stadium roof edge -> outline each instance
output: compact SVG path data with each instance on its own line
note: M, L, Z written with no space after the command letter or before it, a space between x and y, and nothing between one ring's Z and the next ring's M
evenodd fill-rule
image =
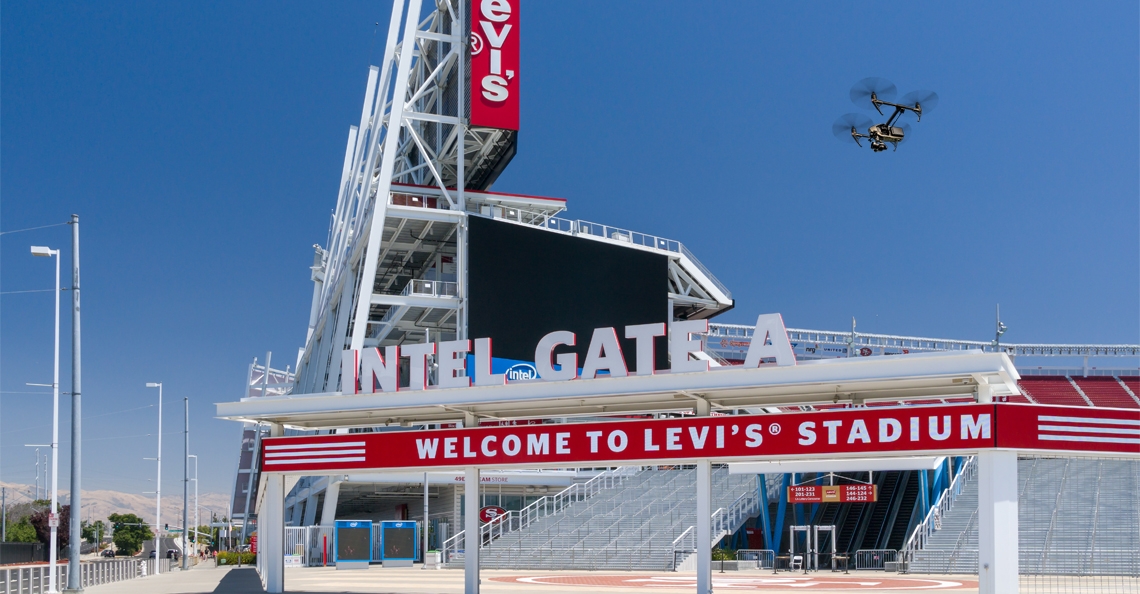
M724 367L702 372L552 382L534 381L495 386L349 395L330 393L263 397L216 404L218 418L252 422L272 422L305 429L380 425L391 423L429 423L454 421L468 415L498 419L683 411L693 409L695 399L707 400L714 410L821 403L961 397L984 399L984 391L995 397L1017 395L1019 374L1006 354L971 351L853 359L832 359L803 362L795 366L754 368Z

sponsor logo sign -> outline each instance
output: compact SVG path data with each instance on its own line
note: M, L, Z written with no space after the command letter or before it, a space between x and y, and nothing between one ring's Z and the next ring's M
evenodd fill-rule
M470 60L471 100L470 122L472 126L514 130L519 130L519 58L520 54L519 33L519 0L471 0Z
M504 508L496 506L487 506L479 509L479 518L481 522L486 523L493 521L499 517L507 514L507 512Z
M690 354L703 351L702 335L708 332L708 320L686 320L669 324L657 323L595 329L589 338L580 337L569 331L556 331L545 335L535 347L533 362L517 362L500 372L503 360L494 358L491 338L396 345L358 350L342 350L341 394L367 394L405 390L425 390L432 386L443 388L462 388L476 386L503 385L509 381L560 381L654 374L654 339L666 335L671 361L670 373L705 372L711 370L707 360L690 358ZM743 363L744 368L756 368L767 362L780 366L796 365L796 360L780 314L764 314L757 317L756 332L763 333L764 340L750 341ZM556 353L560 346L576 346L580 341L588 345L587 353L580 362L576 353ZM634 352L623 352L618 332L635 342ZM429 380L429 358L433 355L438 366L437 378L433 385ZM408 376L405 384L399 372L401 360L407 360ZM638 363L631 373L626 363L629 357Z
M528 380L539 379L538 372L534 365L527 363L519 363L509 367L506 371L506 377L507 381L524 381Z

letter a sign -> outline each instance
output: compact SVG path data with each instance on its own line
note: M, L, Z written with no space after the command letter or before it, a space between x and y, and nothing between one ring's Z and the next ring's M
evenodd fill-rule
M514 130L519 130L519 0L471 0L470 65L471 94L470 99L470 122L472 126Z

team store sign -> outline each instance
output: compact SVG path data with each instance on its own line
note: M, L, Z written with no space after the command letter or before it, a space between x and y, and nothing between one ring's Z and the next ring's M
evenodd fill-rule
M507 383L506 374L491 374L492 344L491 338L460 340L386 347L342 351L342 394L351 394L423 390L430 387L449 388L502 385ZM594 329L581 367L576 353L554 353L557 346L576 346L578 338L573 332L557 331L545 335L536 347L534 359L540 381L562 381L603 377L625 377L631 375L615 327ZM708 320L672 322L669 326L668 339L671 367L667 370L654 370L655 339L666 335L666 324L660 323L624 326L624 337L635 341L636 375L651 375L665 371L674 373L710 371L708 360L691 359L690 354L702 351L700 335L708 332ZM763 314L758 317L754 336L764 339L751 341L743 368L757 368L764 362L774 362L777 366L794 365L796 360L780 314ZM404 387L399 384L399 364L401 357L409 361L409 383ZM438 383L434 386L429 386L429 356L434 356L438 367ZM474 342L474 368L470 375L466 369L467 355L471 351Z

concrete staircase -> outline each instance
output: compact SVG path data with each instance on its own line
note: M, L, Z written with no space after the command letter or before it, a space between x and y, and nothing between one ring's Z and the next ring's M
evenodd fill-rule
M560 513L539 518L523 528L494 537L480 550L481 567L509 569L650 570L671 570L674 566L674 542L695 523L695 468L664 470L649 467L609 489L595 493L590 499L573 502ZM739 528L748 516L741 503L756 499L756 480L754 475L729 475L727 468L713 468L713 509L724 508L719 512L721 533Z
M1019 460L1019 563L1022 574L1137 575L1140 571L1140 462L1124 460L1068 458L1031 458ZM977 478L971 478L965 484L953 507L941 516L940 529L927 536L922 549L911 552L910 571L916 573L978 573Z

